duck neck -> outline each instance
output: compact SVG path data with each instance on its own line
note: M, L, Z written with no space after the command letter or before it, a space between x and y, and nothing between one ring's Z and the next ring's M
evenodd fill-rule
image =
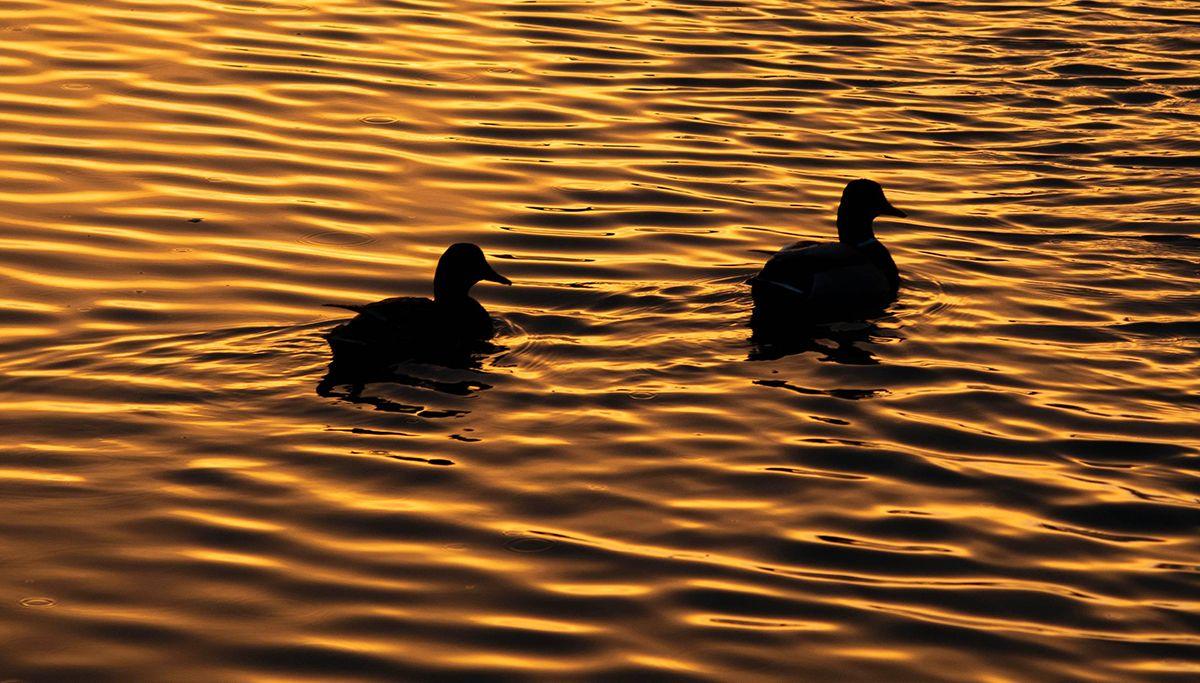
M873 228L874 215L852 210L842 206L838 207L837 226L840 243L856 246L872 243L875 239Z
M459 302L469 299L469 293L473 283L469 283L460 277L456 277L440 269L435 273L434 284L434 300L441 303L450 303Z
M887 278L888 284L893 296L899 291L899 274L895 263L888 250L874 235L872 225L873 217L860 218L857 222L848 221L844 223L840 214L838 223L840 243L854 247Z

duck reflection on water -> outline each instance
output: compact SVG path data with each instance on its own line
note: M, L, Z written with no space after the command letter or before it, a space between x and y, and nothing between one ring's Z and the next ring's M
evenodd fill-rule
M415 376L404 371L418 365L477 370L480 358L503 349L490 341L494 335L494 325L489 313L469 294L474 285L484 280L511 286L511 281L495 271L477 245L457 242L449 247L440 258L434 276L434 298L398 297L363 305L328 304L355 312L355 318L338 325L324 335L333 355L327 373L317 387L317 394L324 396L336 396L360 402L377 403L379 408L411 412L411 406L391 406L387 401L362 398L362 391L368 383L387 382L431 389L450 394L466 395L491 386L480 382L468 380L446 380ZM349 387L345 393L334 392L339 385ZM432 374L446 374L434 368Z
M846 365L878 365L880 360L866 347L883 341L896 339L895 331L883 328L871 321L820 325L801 325L781 326L758 322L752 316L750 325L751 333L748 360L755 361L776 360L787 356L808 353L820 354L820 359Z

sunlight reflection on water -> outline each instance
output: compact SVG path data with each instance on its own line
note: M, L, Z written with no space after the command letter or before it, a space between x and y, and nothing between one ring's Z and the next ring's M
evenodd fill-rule
M1191 2L684 2L268 2L32 1L0 7L0 205L0 397L10 441L0 475L9 612L0 621L7 675L33 680L469 679L614 680L1180 680L1196 674L1200 504L1195 483L1200 339L1195 190L1200 10ZM390 381L317 393L329 356L320 334L340 318L322 305L428 293L434 262L454 241L478 242L516 285L474 290L498 321L498 347L472 368L406 367ZM876 224L905 278L899 301L877 320L828 326L808 338L751 339L746 278L778 247L800 238L831 239L838 192L854 177L874 177L910 216Z

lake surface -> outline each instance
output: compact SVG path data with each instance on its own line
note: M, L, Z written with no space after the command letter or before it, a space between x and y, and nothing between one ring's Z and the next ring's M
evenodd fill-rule
M0 4L0 548L0 678L27 681L691 680L704 681L1194 681L1200 674L1200 210L1200 7L1193 1L619 1L555 2L27 0ZM884 317L769 346L750 344L748 277L777 248L798 238L830 238L840 188L854 177L873 177L910 217L876 222L905 279L900 299ZM320 334L345 317L323 305L427 294L437 256L452 241L476 241L515 286L479 285L474 293L498 320L502 349L471 369L406 366L403 381L317 395L329 354Z

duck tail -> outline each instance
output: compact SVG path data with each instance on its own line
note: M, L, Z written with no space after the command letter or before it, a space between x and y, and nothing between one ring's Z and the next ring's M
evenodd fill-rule
M342 309L357 313L363 313L363 307L359 305L343 304L333 304L325 303L327 304L322 304L322 306Z

